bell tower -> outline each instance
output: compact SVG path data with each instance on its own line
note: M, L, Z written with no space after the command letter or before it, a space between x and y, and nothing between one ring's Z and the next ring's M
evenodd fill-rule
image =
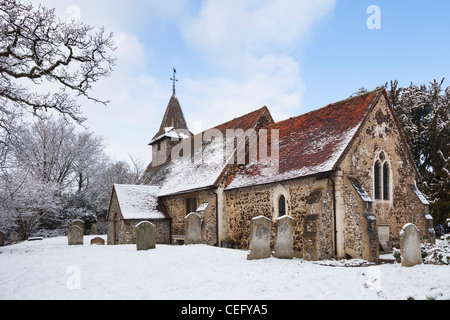
M188 138L193 135L188 129L184 115L179 102L176 96L176 82L179 82L176 78L176 70L174 67L173 72L173 78L169 79L173 82L173 92L167 107L162 121L159 130L148 145L152 145L152 162L151 166L154 167L160 166L170 159L171 152L174 146L178 145L178 142L186 138Z

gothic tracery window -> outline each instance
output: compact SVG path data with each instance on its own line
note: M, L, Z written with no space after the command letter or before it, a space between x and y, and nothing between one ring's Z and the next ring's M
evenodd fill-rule
M375 161L374 168L374 194L375 200L390 200L390 167L386 155L382 150L378 156L377 160Z

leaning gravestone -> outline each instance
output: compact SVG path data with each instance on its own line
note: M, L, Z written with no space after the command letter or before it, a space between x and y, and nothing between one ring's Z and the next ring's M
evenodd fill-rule
M295 223L293 218L289 216L285 215L277 219L276 231L276 235L274 249L274 256L278 258L287 259L293 259L293 243L294 225Z
M196 213L192 212L185 217L185 243L186 245L195 244L200 244L201 242L201 232L202 218Z
M405 225L400 233L400 239L401 261L403 267L409 267L417 265L422 263L421 248L421 239L420 232L416 225L409 223Z
M271 232L272 222L269 218L262 216L258 216L260 217L253 218L251 222L250 239L250 252L247 257L247 260L262 259L271 257L270 244Z
M138 251L145 250L153 249L156 247L155 236L155 225L147 221L143 221L139 223L138 223L135 228L136 234L136 243L137 249Z
M4 246L5 240L5 235L4 233L0 231L0 247Z
M71 245L83 245L83 230L77 225L73 225L69 228L68 233L68 244Z

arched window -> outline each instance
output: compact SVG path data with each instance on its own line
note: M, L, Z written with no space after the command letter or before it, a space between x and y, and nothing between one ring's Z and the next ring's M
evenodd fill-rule
M375 163L374 168L374 189L375 199L377 199L377 200L381 199L381 194L380 171L380 161L377 160Z
M279 197L278 204L278 216L281 217L285 215L286 215L286 200L284 195L282 195Z
M382 150L378 156L374 164L374 170L373 168L374 176L374 194L375 200L390 200L390 170L389 163L386 156Z
M273 190L272 200L273 212L273 220L283 216L289 215L289 201L290 201L288 189L287 189L281 184L277 184Z
M390 194L389 185L389 178L390 180L389 173L389 165L386 161L383 165L383 199L385 200L389 200L389 192Z

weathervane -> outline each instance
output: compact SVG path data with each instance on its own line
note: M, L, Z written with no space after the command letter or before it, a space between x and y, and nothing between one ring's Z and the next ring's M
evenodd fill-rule
M173 94L175 97L175 87L177 81L178 83L178 79L176 79L176 70L177 69L173 68L173 78L169 79L173 81Z

